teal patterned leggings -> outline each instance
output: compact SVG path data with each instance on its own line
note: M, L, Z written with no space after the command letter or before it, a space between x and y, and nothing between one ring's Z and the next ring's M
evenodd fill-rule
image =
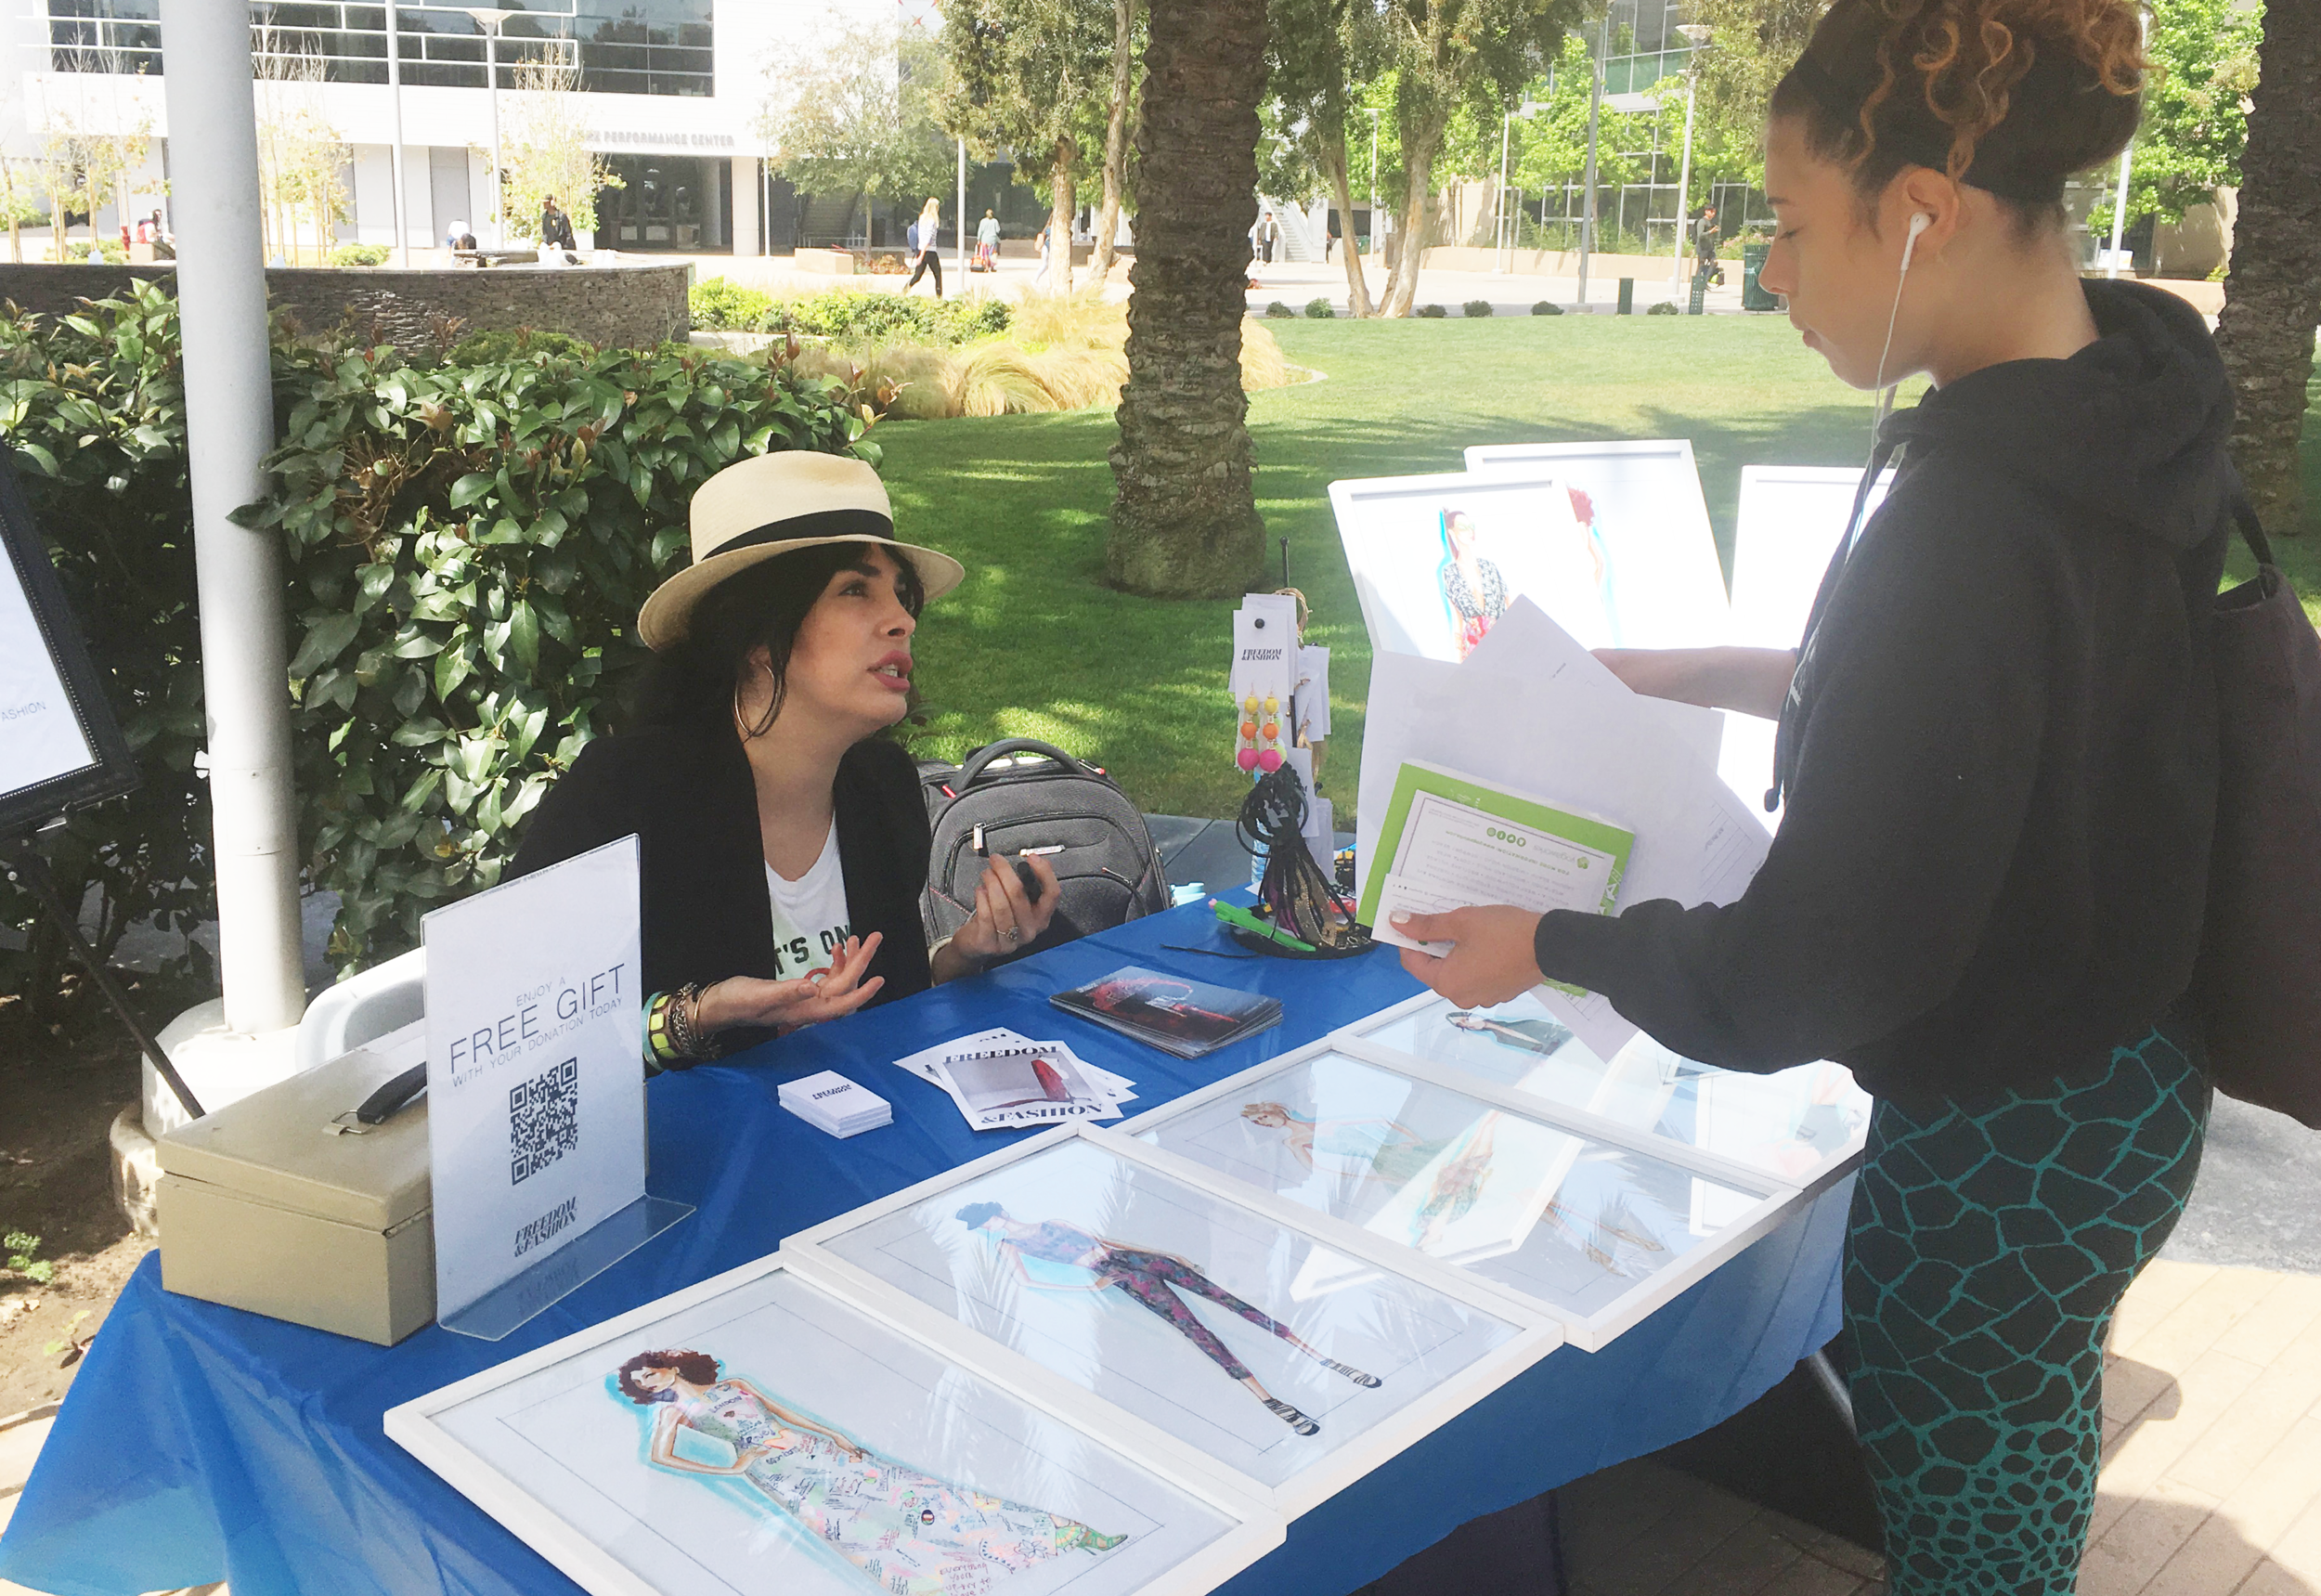
M2166 1022L2135 1046L2117 1049L2109 1074L2091 1085L2012 1095L1978 1112L1954 1107L1919 1116L1885 1101L1876 1107L1850 1215L1843 1292L1856 1421L1884 1522L1890 1596L2067 1596L2073 1590L2092 1511L2101 1443L2101 1343L2119 1299L2177 1224L2197 1173L2210 1100L2196 1034Z

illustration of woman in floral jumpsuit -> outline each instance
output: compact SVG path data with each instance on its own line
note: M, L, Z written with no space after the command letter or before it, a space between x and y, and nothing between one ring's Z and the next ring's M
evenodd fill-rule
M984 1200L964 1206L955 1216L971 1230L984 1233L1008 1252L1025 1283L1037 1289L1096 1291L1117 1289L1175 1329L1229 1376L1244 1385L1300 1435L1317 1434L1318 1423L1290 1404L1276 1398L1194 1313L1179 1292L1208 1299L1265 1330L1357 1385L1375 1388L1383 1382L1377 1377L1329 1358L1264 1312L1214 1283L1185 1258L1127 1246L1058 1221L1028 1222L1012 1219L1000 1204ZM1030 1258L1087 1271L1094 1278L1087 1285L1062 1287L1033 1278L1023 1261Z
M745 1379L721 1378L719 1360L696 1350L642 1352L619 1367L618 1389L639 1406L658 1407L649 1453L652 1462L681 1473L744 1478L806 1535L833 1550L890 1596L982 1596L998 1579L1078 1550L1102 1554L1125 1539L1035 1508L1021 1506L895 1461L769 1397ZM730 1445L736 1460L730 1465L704 1462L678 1453L679 1431L690 1430Z
M1460 1136L1428 1139L1396 1121L1376 1118L1316 1120L1273 1101L1244 1105L1241 1115L1261 1127L1282 1130L1287 1147L1308 1169L1317 1168L1316 1154L1342 1161L1344 1172L1398 1191L1425 1176L1429 1183L1425 1200L1410 1219L1409 1244L1420 1251L1433 1252L1444 1228L1471 1213L1492 1172L1496 1132L1501 1115L1489 1112Z

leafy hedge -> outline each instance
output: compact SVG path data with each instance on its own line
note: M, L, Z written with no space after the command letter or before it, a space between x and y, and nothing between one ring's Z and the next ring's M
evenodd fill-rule
M849 344L907 343L945 347L1005 333L1012 315L1007 303L983 295L939 300L842 289L784 300L719 277L695 283L689 293L692 320L695 327L762 332L788 332Z
M394 348L277 340L273 357L279 431L267 497L240 517L283 535L295 715L294 759L307 881L343 895L331 954L346 968L414 946L426 907L498 880L521 821L587 740L603 730L621 676L643 656L630 631L644 594L685 558L687 499L697 483L735 458L778 448L877 455L866 424L826 383L780 368L681 349L576 356L540 345L487 364L421 366ZM209 913L207 794L190 768L202 729L175 301L144 288L61 320L30 316L0 328L0 424L148 777L137 795L75 818L59 863L106 891L110 929L157 909L181 928ZM0 917L23 926L30 905L0 898ZM26 967L14 985L54 975Z

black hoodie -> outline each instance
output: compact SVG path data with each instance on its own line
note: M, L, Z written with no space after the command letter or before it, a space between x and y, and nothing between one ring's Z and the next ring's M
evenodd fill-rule
M1914 1104L1985 1099L1999 1089L2094 1078L2116 1044L2135 1042L2187 987L2200 935L2216 792L2216 720L2208 637L2229 524L2231 387L2200 317L2174 296L2130 283L2087 283L2099 340L2068 359L2007 362L1964 376L1887 422L1878 452L1901 451L1891 494L1825 578L1783 720L1784 820L1766 863L1741 900L1722 907L1645 902L1611 917L1560 911L1544 915L1534 943L1542 972L1605 993L1622 1014L1686 1057L1751 1071L1834 1058L1875 1095Z

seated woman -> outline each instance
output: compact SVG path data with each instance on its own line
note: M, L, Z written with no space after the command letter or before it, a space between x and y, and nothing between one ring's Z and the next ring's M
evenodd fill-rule
M914 762L882 734L906 714L917 616L924 602L956 586L965 572L949 555L896 541L884 484L862 461L799 451L746 459L713 475L691 500L694 564L658 587L641 611L638 634L653 651L634 727L589 744L534 815L511 874L519 876L633 833L641 838L643 981L648 1069L679 1067L977 970L1041 935L1057 902L1056 876L1044 857L1027 860L1040 890L1029 891L1010 861L993 859L978 886L973 917L940 946L927 946L918 903L928 868L929 830Z

